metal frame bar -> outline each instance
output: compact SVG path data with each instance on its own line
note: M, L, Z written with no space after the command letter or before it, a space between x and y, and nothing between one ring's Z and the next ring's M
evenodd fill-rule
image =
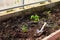
M23 1L23 10L24 8L24 0Z

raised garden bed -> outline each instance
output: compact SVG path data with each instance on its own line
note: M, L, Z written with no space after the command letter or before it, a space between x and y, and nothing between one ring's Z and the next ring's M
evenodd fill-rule
M55 7L52 8L46 9L44 11L36 11L36 12L32 12L32 14L29 14L29 15L25 15L21 17L22 16L12 17L8 19L0 22L0 40L42 40L45 37L56 31L56 30L60 29L60 6L59 5ZM42 29L40 30L40 29ZM39 30L37 31L37 30ZM45 23L46 23L46 24ZM45 24L45 25L44 24ZM43 27L43 28L42 28ZM59 38L58 39L59 39Z
M52 33L48 36L47 36L41 40L60 40L60 29Z

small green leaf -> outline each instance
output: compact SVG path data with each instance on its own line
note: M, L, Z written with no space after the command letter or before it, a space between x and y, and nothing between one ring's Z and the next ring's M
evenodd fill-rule
M46 12L49 14L50 14L51 11Z
M30 19L34 19L34 14L33 16L32 14Z
M28 30L26 25L23 25L22 27L22 31L25 32L29 31Z
M33 22L38 22L39 21L39 17L36 13L35 15L31 15L31 20L35 21Z

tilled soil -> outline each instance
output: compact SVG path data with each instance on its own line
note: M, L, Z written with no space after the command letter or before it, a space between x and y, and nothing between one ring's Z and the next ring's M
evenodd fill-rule
M39 14L40 12L40 11L37 13L40 17L40 21L38 23L34 23L29 19L32 14L31 15L27 15L23 17L15 17L9 18L9 19L2 22L0 22L0 40L40 40L46 36L47 36L53 32L59 29L60 29L60 8L57 8L53 9L50 16L48 16L48 15L44 13L45 11L41 13L43 14ZM43 33L41 33L37 34L36 31L38 29L42 27L44 21L46 21L49 25L46 27L45 28ZM21 27L24 23L25 24L28 26L28 32L24 32L26 33L22 32ZM52 25L53 26L50 25L51 23ZM46 18L49 17L48 19ZM34 35L35 34L37 35Z

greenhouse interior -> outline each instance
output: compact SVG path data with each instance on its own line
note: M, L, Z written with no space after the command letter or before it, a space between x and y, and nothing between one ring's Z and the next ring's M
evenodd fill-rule
M60 40L60 0L0 0L0 40Z

